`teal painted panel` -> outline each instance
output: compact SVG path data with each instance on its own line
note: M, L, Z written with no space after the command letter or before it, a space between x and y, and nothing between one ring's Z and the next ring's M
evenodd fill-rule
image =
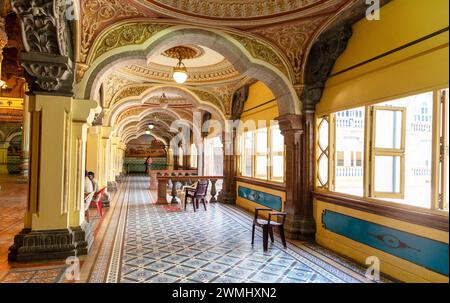
M377 249L393 255L447 276L449 275L449 246L448 244L377 224L338 213L329 210L325 210L322 215L322 221L325 229Z
M255 190L251 189L241 186L239 186L238 191L238 193L239 197L243 198L261 205L270 208L274 210L281 211L282 209L282 201L281 197L274 195Z

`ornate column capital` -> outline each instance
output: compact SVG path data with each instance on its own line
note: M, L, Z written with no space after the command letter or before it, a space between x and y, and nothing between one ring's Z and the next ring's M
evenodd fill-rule
M321 35L312 47L309 55L305 70L304 82L304 88L300 98L303 104L305 110L310 111L315 109L315 105L319 102L322 96L326 81L327 81L334 65L339 56L343 53L347 46L347 44L352 35L351 22L331 29Z
M11 0L11 4L14 11L21 20L23 40L24 46L26 53L22 54L22 63L27 73L27 80L30 85L30 90L34 93L49 93L67 96L73 96L74 76L74 65L72 61L72 46L69 22L66 17L67 5L66 0Z
M295 132L303 132L303 119L301 115L290 114L286 114L281 116L275 119L279 122L280 131L284 134L285 133L294 131Z

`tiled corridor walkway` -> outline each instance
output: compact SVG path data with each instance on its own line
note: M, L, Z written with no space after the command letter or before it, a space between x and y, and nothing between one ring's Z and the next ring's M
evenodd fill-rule
M236 208L218 204L210 205L207 212L202 209L195 214L190 206L187 211L177 211L153 204L154 196L148 190L148 177L130 176L121 185L115 197L110 222L92 272L89 278L90 282L116 282L127 283L144 282L148 283L161 282L293 282L297 283L310 282L369 282L364 276L364 269L314 245L290 244L287 250L283 249L281 243L277 242L271 246L267 253L262 253L261 232L257 231L256 245L251 246L251 217Z

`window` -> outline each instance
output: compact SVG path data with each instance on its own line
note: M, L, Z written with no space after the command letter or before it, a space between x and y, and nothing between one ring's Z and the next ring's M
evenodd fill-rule
M405 164L406 108L402 107L380 106L371 107L371 133L372 135L370 145L370 182L369 186L370 196L375 197L404 199L405 185Z
M245 132L243 136L243 149L242 157L243 161L242 166L243 172L242 170L242 175L248 177L252 177L253 175L253 151L254 145L253 136L253 132Z
M184 165L183 160L184 156L183 152L183 148L181 147L179 147L178 150L178 164L179 166L183 166Z
M271 142L270 147L271 155L270 159L271 167L271 180L282 182L284 181L285 162L284 159L285 158L284 153L284 138L280 130L278 125L271 126L271 132L270 136Z
M441 118L439 129L439 159L439 171L440 181L437 187L438 196L437 201L437 208L449 211L449 115L449 89L440 91L438 110L440 111L440 120Z
M405 204L418 207L448 211L449 204L448 191L448 89L429 92L377 104L330 114L317 119L316 188L358 196Z
M261 179L267 179L268 175L268 133L267 128L263 128L256 131L256 137L255 148L256 152L255 171L255 177Z
M284 139L277 124L273 126L268 128L263 128L253 131L244 132L239 139L238 144L240 159L239 163L240 173L242 176L278 182L284 182L284 176L285 167L284 160Z
M197 168L198 166L198 153L197 148L195 144L192 144L191 147L191 153L190 160L192 169L193 168Z
M332 119L335 125L331 127L334 131L333 141L336 141L334 145L336 161L336 166L334 169L334 176L331 177L334 190L337 192L361 196L363 195L363 177L364 179L362 157L364 152L365 126L364 120L365 112L365 108L363 107L336 113Z
M316 164L317 169L316 170L317 179L316 186L319 188L325 189L329 188L328 175L329 177L329 157L330 153L329 138L330 129L329 126L330 122L330 117L326 116L321 118L318 123L318 129L317 129L319 140L318 139L317 151L316 153L318 156Z

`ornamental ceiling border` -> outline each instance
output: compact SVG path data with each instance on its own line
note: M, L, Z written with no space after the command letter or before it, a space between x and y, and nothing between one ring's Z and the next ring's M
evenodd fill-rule
M81 38L79 42L80 53L79 60L82 63L86 63L87 56L91 47L93 41L97 38L97 34L110 24L122 19L133 17L146 17L153 16L153 14L145 8L140 5L139 9L128 0L80 0L81 13L82 18L80 26Z
M201 101L213 104L214 105L220 109L223 114L227 113L226 112L224 102L221 101L218 96L211 92L209 92L205 90L194 89L190 89L190 91L196 95Z
M241 76L237 70L229 63L225 64L221 63L210 66L189 68L189 77L185 84L199 85L204 84L209 84L234 80ZM123 73L142 78L146 80L150 77L152 81L173 82L172 73L173 67L164 66L159 64L149 63L148 66L133 64L119 70Z
M282 73L292 82L293 71L290 62L282 50L271 42L262 37L252 34L242 32L237 30L212 27L206 28L179 22L168 22L155 19L151 20L145 19L134 19L130 21L122 21L114 24L104 29L102 33L97 37L92 46L88 55L86 64L89 66L105 53L124 46L141 45L156 35L164 31L170 32L178 30L199 29L212 31L219 35L233 39L238 43L255 59L268 62ZM135 37L129 33L141 33L140 36ZM84 73L78 76L83 77ZM81 81L80 77L77 82Z
M131 97L137 97L141 96L144 92L154 87L154 85L150 84L133 84L122 88L114 95L110 103L109 104L109 108L110 108L122 100Z
M163 30L171 27L171 25L165 24L146 23L138 22L132 22L115 26L112 30L107 31L101 34L92 46L92 51L88 53L87 63L90 64L107 52L120 47L132 45L142 45L149 39Z
M318 14L339 2L346 1L344 0L251 0L231 1L213 0L137 0L141 5L147 7L153 11L163 15L195 23L209 26L217 24L217 22L225 26L236 27L254 27L267 25L284 22L307 17ZM163 4L160 2L171 2L172 5ZM233 14L239 17L227 17ZM211 13L208 17L207 13L208 9Z

